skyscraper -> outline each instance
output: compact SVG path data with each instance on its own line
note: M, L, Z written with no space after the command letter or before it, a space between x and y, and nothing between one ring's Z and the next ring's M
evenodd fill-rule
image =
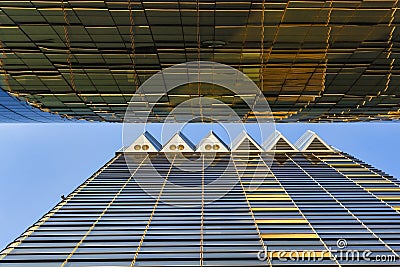
M361 265L398 265L400 249L400 186L396 179L343 152L328 145L315 133L307 132L293 145L279 132L274 133L263 145L259 144L246 133L242 133L228 146L212 132L196 145L191 144L188 137L178 133L162 146L157 140L147 132L113 158L0 253L0 267L101 266L256 266L323 265L338 266ZM196 162L190 171L181 167L184 161Z
M59 116L45 112L43 112L31 106L24 101L10 95L4 91L0 87L0 123L20 122L32 122L36 123L41 122L66 122L67 120L66 118L62 118Z
M258 85L270 104L276 121L288 122L307 121L347 121L398 120L400 115L399 98L399 23L398 0L347 1L337 0L316 1L312 0L292 1L263 0L251 1L212 1L200 0L183 2L179 1L71 1L2 1L0 3L0 41L2 89L17 94L36 107L72 117L100 121L122 122L129 102L137 87L157 72L177 64L195 60L219 62L234 67L247 75ZM205 88L198 93L197 86L186 86L170 93L156 109L154 118L158 119L186 98L193 98L198 95L210 95L237 109L241 109L241 103L235 95L221 88Z

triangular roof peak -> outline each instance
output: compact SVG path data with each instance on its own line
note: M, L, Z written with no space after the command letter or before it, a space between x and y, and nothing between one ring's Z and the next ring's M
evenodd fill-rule
M296 142L295 145L298 149L300 151L314 152L329 151L333 151L332 147L330 146L323 140L314 132L313 132L309 130L303 134Z
M228 152L229 150L228 146L212 131L210 131L199 143L196 148L196 152Z
M231 147L231 151L241 151L245 152L252 151L263 151L262 147L245 131L243 130L232 142L230 146Z
M290 152L296 152L299 150L283 135L279 131L275 130L267 139L263 144L264 149L267 151Z
M194 152L195 148L195 147L191 141L182 133L177 131L163 147L161 150L163 152Z
M161 145L150 133L146 131L147 132L142 133L129 147L125 149L125 152L157 152L161 149Z

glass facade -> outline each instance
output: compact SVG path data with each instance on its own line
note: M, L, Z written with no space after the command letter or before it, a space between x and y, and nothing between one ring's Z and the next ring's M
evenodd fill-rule
M68 120L62 117L46 112L42 112L42 111L31 106L24 101L10 95L4 91L0 87L0 123L30 122L64 122Z
M343 152L334 151L330 152L276 152L271 166L265 162L271 162L271 155L267 152L253 152L245 156L240 152L218 153L211 165L203 166L201 171L188 172L178 168L181 158L168 159L164 153L156 152L142 153L120 152L110 161L1 252L0 257L0 267L121 266L287 266L295 265L364 266L398 266L400 249L400 188L398 180L370 166ZM220 186L209 186L218 176L234 184L231 190L213 202L207 201L224 189ZM351 259L340 256L344 249L348 251L368 251L368 258ZM307 258L293 260L292 250L298 253L310 251L318 257L318 263ZM185 154L185 159L197 159L205 156L195 152ZM141 186L144 182L152 188L151 196L144 191ZM164 180L161 184L154 177L153 167ZM169 186L169 182L190 189L182 190ZM265 259L260 258L260 252L267 251L269 256Z
M280 1L276 0L238 1L110 1L11 1L1 0L0 5L0 51L2 55L1 69L6 91L18 92L31 102L57 113L88 120L122 122L129 101L137 87L157 72L177 64L196 60L219 62L236 68L252 79L261 89L271 106L276 121L291 122L399 120L399 26L398 0L379 0L357 1L331 0L322 1L302 0ZM199 90L197 85L178 88L163 98L154 110L153 120L160 121L175 107L185 100L202 95L218 99L237 110L242 111L243 102L240 97L225 89L205 85ZM251 113L246 109L243 119L252 118Z

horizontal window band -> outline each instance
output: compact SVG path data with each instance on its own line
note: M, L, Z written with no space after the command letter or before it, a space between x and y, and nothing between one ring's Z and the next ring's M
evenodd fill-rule
M307 233L309 234L303 233L274 233L272 234L263 234L261 235L263 239L318 239L319 237L317 234L313 233Z
M285 198L271 197L272 198L268 197L259 197L257 198L248 198L249 201L269 201L284 200L290 200L288 201L292 200L289 198Z
M295 207L252 207L251 210L254 211L296 211L299 210Z
M256 223L263 224L306 224L309 222L305 219L259 219L261 220L256 220Z

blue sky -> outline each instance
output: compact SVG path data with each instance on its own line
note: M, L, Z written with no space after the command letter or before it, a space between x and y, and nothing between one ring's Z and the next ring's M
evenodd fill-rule
M108 161L122 145L122 125L106 123L66 123L62 124L0 124L0 201L1 205L0 214L0 250L4 247L58 203L62 194L67 195ZM400 158L398 154L400 150L400 124L396 123L302 124L280 124L276 126L290 141L294 142L308 129L315 131L328 143L396 177L400 177ZM192 141L196 142L211 129L203 126L187 130L187 136L196 133L196 138ZM156 132L157 127L149 128Z

